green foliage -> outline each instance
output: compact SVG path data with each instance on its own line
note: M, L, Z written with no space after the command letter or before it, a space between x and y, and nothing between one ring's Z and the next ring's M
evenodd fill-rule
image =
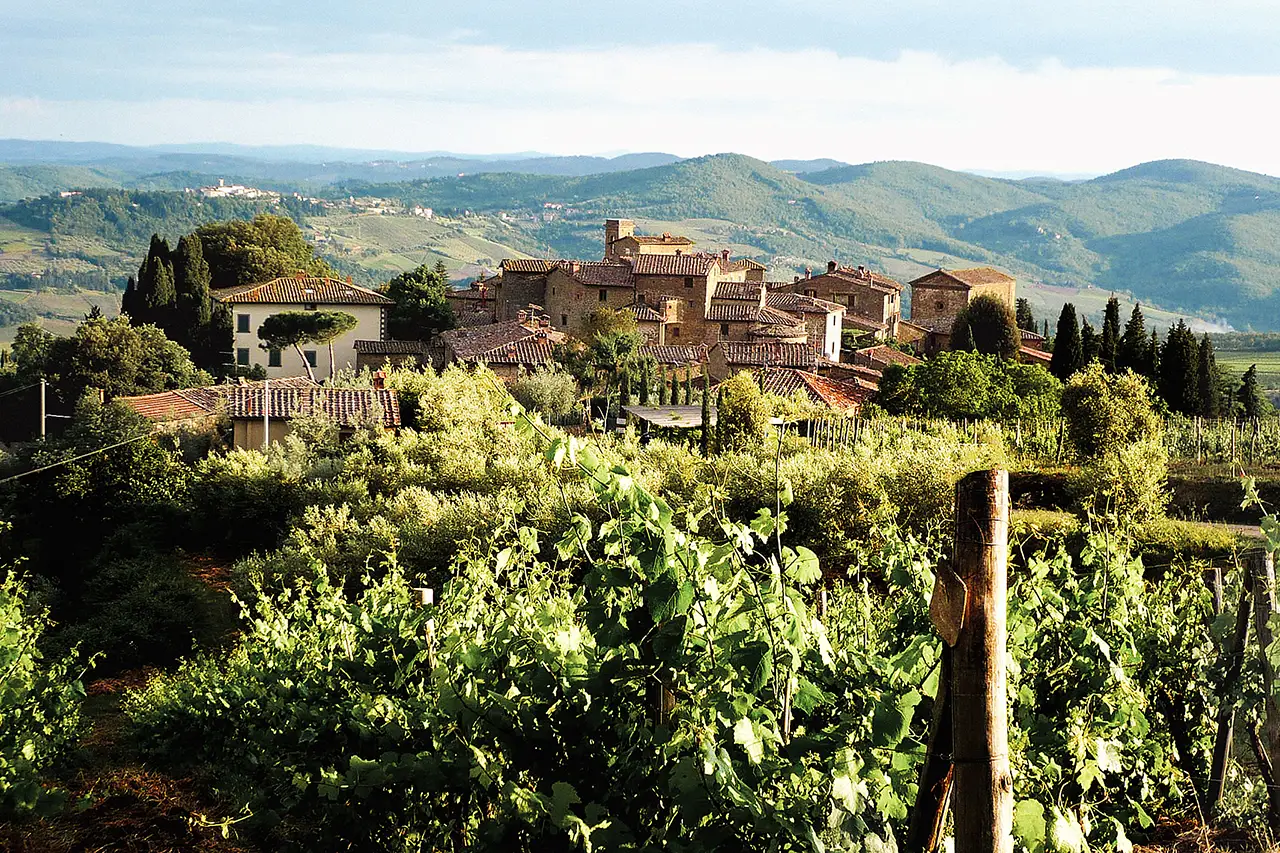
M87 389L101 389L108 398L150 393L211 383L212 379L193 364L187 350L169 339L155 326L131 326L127 317L109 319L98 317L84 321L71 337L58 337L34 325L20 326L12 348L18 376L28 382L46 378L66 399L75 400Z
M259 282L300 272L313 276L332 277L336 274L327 263L315 255L314 248L305 239L295 222L289 218L261 213L250 221L234 220L203 225L194 231L201 241L204 258L210 267L212 288L218 289Z
M769 406L758 386L755 378L750 372L742 371L720 383L717 413L718 446L722 451L749 448L768 437L770 430L770 413Z
M394 277L380 290L396 303L388 311L387 325L390 337L397 340L428 340L440 332L453 328L456 323L445 296L450 285L446 272L423 264L413 270Z
M535 372L521 376L510 385L510 393L527 410L537 412L548 417L561 417L573 411L578 404L579 391L575 378L570 374L540 369ZM642 404L646 401L642 398Z
M1197 364L1197 386L1199 402L1199 415L1208 418L1218 418L1222 413L1223 406L1220 377L1212 342L1206 333L1199 344Z
M1049 369L1054 376L1063 382L1085 365L1082 339L1074 305L1066 303L1060 313L1054 338L1052 357Z
M1025 298L1016 298L1016 316L1017 324L1020 329L1034 333L1039 333L1039 328L1029 301Z
M1024 418L1052 417L1057 414L1062 387L1060 382L1041 366L1021 364L975 353L953 351L943 352L918 365L890 365L884 372L876 402L891 414L906 414L953 419L980 419L1013 420Z
M1257 376L1257 365L1251 365L1243 376L1238 396L1238 400L1243 414L1248 418L1255 418L1261 416L1269 406L1260 391ZM15 339L15 359L18 353L18 343Z
M1099 344L1099 356L1104 366L1111 372L1116 372L1119 368L1121 341L1120 318L1120 309L1119 300L1113 296L1107 302L1104 312L1104 319ZM1135 312L1139 308L1135 303Z
M83 729L80 707L84 692L73 656L60 659L45 657L39 645L50 624L46 613L32 605L23 583L9 570L0 581L0 721L0 818L10 818L27 813L49 813L59 810L66 797L42 784L42 779L68 757Z
M1169 331L1160 353L1157 386L1161 397L1172 411L1188 415L1200 414L1202 406L1199 391L1200 349L1193 333L1182 320Z
M300 311L283 311L266 317L256 332L262 343L260 348L281 350L292 347L307 372L308 377L314 380L314 372L302 349L303 344L315 341L318 330L314 312Z
M974 299L956 315L951 334L951 349L961 351L974 351L986 355L994 355L1004 359L1015 359L1022 343L1016 316L1007 304L996 296L985 294Z

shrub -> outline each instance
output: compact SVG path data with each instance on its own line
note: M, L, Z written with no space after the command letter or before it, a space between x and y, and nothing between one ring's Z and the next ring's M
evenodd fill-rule
M0 583L0 722L0 818L28 812L46 812L59 808L63 797L42 787L41 778L68 756L83 728L79 705L84 694L79 675L73 670L73 656L48 661L38 647L50 624L46 613L29 607L24 585L10 573Z
M510 386L511 395L528 410L537 412L548 417L561 417L573 411L578 401L578 387L575 378L567 373L540 370L530 374L523 375Z
M1116 375L1108 374L1100 363L1092 363L1069 379L1062 393L1062 410L1070 443L1078 458L1089 459L1114 451L1134 441L1160 440L1163 430L1161 422L1153 407L1150 390L1145 380L1131 371Z
M717 413L717 433L721 450L741 449L753 445L769 435L770 406L758 386L754 377L749 372L743 371L725 380L719 387L719 399Z

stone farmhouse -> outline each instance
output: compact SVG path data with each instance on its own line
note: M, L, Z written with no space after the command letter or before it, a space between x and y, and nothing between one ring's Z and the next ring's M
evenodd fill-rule
M714 254L695 251L693 242L686 237L637 235L632 220L612 219L606 221L603 260L504 259L499 275L447 295L456 315L468 317L483 315L491 322L506 322L530 305L542 306L553 330L567 333L579 327L590 314L601 307L632 311L647 339L655 346L709 346L721 341L805 343L829 359L838 360L845 308L834 302L787 291L764 281L765 266L749 259L731 259L727 250Z
M506 379L514 379L523 371L531 371L541 367L552 367L554 360L554 346L566 340L567 335L550 327L550 319L537 310L537 306L531 306L518 313L515 320L480 326L458 328L441 333L442 350L437 367L444 367L454 363L473 364L485 364L498 375Z
M777 287L778 290L821 299L844 308L843 326L863 333L870 333L880 340L898 337L898 325L901 320L901 293L904 286L888 277L861 266L845 268L834 260L828 262L826 272L816 276L808 275Z
M989 267L951 270L939 269L911 281L912 303L911 319L900 324L900 340L906 340L927 356L949 349L952 327L959 312L977 297L984 295L994 296L1013 309L1016 303L1016 280L1011 276ZM1045 339L1039 333L1022 330L1018 361L1048 366L1050 355L1044 351Z
M298 274L274 279L270 281L214 291L212 297L228 307L233 319L234 357L236 365L243 368L262 366L270 379L304 375L306 370L293 353L262 349L258 329L267 317L287 311L341 311L356 317L355 329L333 342L335 366L339 368L355 368L358 364L356 340L386 340L386 310L393 302L385 296L347 281ZM318 367L320 356L319 347L303 349L304 356L312 368Z

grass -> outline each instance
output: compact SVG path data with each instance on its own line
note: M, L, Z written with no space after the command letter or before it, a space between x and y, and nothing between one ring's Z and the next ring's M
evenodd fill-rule
M107 318L119 314L120 294L95 291L80 291L73 293L52 291L0 290L0 299L27 305L40 315L37 321L40 326L55 334L66 335L73 333L77 325L95 304ZM17 329L16 325L0 327L0 345L11 344Z
M1237 377L1242 377L1251 365L1257 364L1259 382L1262 388L1269 390L1280 389L1280 352L1270 352L1251 350L1240 351L1220 350L1215 353L1219 369L1229 370Z

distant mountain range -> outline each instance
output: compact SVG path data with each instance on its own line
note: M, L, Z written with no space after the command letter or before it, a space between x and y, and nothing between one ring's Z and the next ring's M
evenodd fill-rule
M1280 179L1195 161L1157 161L1088 180L991 178L907 161L851 165L829 160L764 162L732 153L683 160L667 154L638 154L609 158L508 155L504 160L441 154L417 159L314 162L332 149L272 149L279 159L268 159L260 149L195 152L80 143L1 142L0 201L79 187L96 186L172 190L225 180L327 197L380 196L460 214L465 210L491 217L513 232L513 245L542 246L550 253L591 257L599 253L599 224L606 215L639 219L642 228L686 231L702 245L726 246L771 264L773 275L795 274L833 258L876 266L903 280L939 265L990 264L1010 270L1045 311L1070 298L1093 314L1112 290L1177 313L1259 330L1280 329Z

